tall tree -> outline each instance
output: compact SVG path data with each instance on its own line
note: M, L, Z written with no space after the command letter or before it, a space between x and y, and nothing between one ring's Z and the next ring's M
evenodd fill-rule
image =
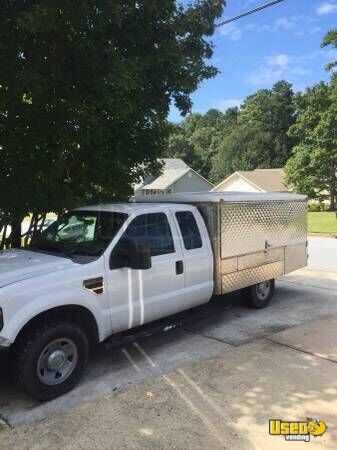
M226 132L224 138L220 144L218 154L213 158L211 176L214 181L219 181L237 170L251 170L257 168L275 168L284 166L291 153L291 149L293 144L292 139L287 133L289 128L295 121L295 112L294 95L291 85L285 81L280 81L274 85L272 89L263 89L249 96L244 102L238 115L231 128L230 133Z
M165 155L170 157L181 158L194 169L207 178L213 178L212 163L213 159L218 153L225 136L230 133L237 123L239 111L238 108L229 108L224 113L215 109L211 109L203 115L197 113L187 116L180 124L172 127Z
M329 197L331 209L336 209L337 183L337 78L333 77L330 84L320 83L311 88L303 95L298 97L298 117L296 122L290 129L289 134L295 138L298 142L293 151L293 155L289 160L286 166L286 174L288 183L293 185L297 191L306 194L312 198L324 198Z
M322 47L331 46L334 48L337 48L337 29L332 29L334 30L330 30L325 36L322 43ZM330 70L337 66L337 61L333 61L326 65L327 70Z
M0 205L1 217L12 225L17 245L21 219L28 213L44 213L51 210L57 211L84 202L106 201L115 198L125 198L130 192L130 186L162 152L167 133L166 118L172 101L184 115L191 107L190 95L202 80L216 75L216 69L205 62L212 54L212 45L206 37L213 34L215 19L221 15L224 1L220 0L199 0L185 7L177 5L176 0L126 0L119 2L112 0L24 0L5 0L0 7L0 157L1 162L0 183Z

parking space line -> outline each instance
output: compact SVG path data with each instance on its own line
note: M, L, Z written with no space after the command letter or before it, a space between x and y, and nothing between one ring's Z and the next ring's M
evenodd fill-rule
M220 434L217 429L208 418L208 417L201 412L195 405L182 391L170 377L166 375L162 375L163 378L169 386L173 388L179 396L191 410L194 414L198 416L213 437L220 443L223 448L227 448L225 446L223 437ZM157 365L141 346L137 342L133 344L153 368L157 367Z
M122 348L121 351L128 360L133 367L136 371L136 372L141 373L142 371L138 365L137 365L128 351L124 348Z
M179 372L190 385L213 409L219 415L227 420L230 419L228 418L230 417L225 415L223 410L205 394L202 390L182 369L178 369L177 372Z

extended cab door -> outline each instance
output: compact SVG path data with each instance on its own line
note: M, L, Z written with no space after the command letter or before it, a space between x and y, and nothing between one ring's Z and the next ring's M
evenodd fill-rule
M108 275L108 292L111 309L112 330L114 332L138 326L184 309L185 305L185 290L184 273L182 259L182 250L176 233L172 233L172 224L175 230L174 219L162 208L161 211L138 215L132 220L119 241L116 245L115 249L129 240L136 240L144 242L149 248L151 253L151 268L146 270L135 270L127 267L109 270ZM113 259L114 249L111 256Z
M193 307L206 302L212 297L214 283L213 278L213 254L207 230L204 222L199 212L193 207L186 206L185 209L180 209L174 212L176 222L181 236L185 278L185 309Z

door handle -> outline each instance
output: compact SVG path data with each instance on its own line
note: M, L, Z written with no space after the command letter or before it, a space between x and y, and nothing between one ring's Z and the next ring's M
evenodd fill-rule
M176 274L178 275L183 274L184 269L183 265L183 261L181 259L180 261L176 261Z

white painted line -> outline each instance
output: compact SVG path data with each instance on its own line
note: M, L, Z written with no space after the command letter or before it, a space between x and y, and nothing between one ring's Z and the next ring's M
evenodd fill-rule
M137 350L141 353L151 366L152 368L157 367L156 363L151 359L149 355L147 355L147 354L137 342L136 342L133 344Z
M121 349L121 350L124 355L125 356L136 371L136 372L141 373L141 369L140 368L135 362L129 352L124 348Z
M128 328L130 329L132 328L133 320L133 303L132 298L133 294L132 289L132 274L131 269L128 269L128 296L129 314L129 323Z
M177 372L179 372L185 379L206 402L211 406L216 413L227 420L229 419L229 416L226 416L224 412L221 407L220 407L209 398L202 390L182 369L178 369Z
M168 384L175 390L182 400L186 403L193 413L197 415L211 434L215 438L216 438L223 448L226 448L225 443L223 438L218 431L210 421L194 404L180 389L167 375L163 375L163 377Z
M215 438L216 438L223 448L226 448L224 440L222 436L221 436L216 428L210 421L194 404L181 390L170 377L166 375L162 375L167 384L173 388L179 396L187 405L191 409L193 413L197 415L211 434ZM137 342L133 344L137 349L144 357L152 367L157 367L156 363L152 359L140 345Z
M142 275L143 275L141 270L138 271L139 290L140 311L140 325L143 325L144 323L144 305L143 286L143 279Z

